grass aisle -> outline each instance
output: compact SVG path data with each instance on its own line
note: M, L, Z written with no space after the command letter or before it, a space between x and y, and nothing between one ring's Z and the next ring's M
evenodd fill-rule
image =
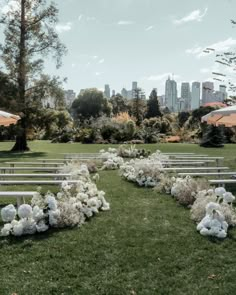
M211 294L218 295L235 294L236 286L235 280L236 272L236 230L230 230L228 238L223 241L212 240L201 236L195 231L195 224L189 219L189 210L179 206L171 197L158 194L150 189L139 188L132 184L122 180L116 171L102 171L100 177L99 188L105 190L107 199L111 204L111 210L98 215L80 229L68 229L57 231L52 231L42 234L19 239L0 239L0 295L7 295L15 292L19 295L63 294L88 295L100 294L105 295L128 295L185 294L198 295Z

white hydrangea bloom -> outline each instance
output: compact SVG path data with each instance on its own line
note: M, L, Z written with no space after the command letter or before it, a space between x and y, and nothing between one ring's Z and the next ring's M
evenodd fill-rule
M48 230L49 226L45 224L45 222L46 221L42 220L40 222L36 224L36 228L37 232L44 232Z
M15 236L21 236L23 234L24 230L23 225L21 221L17 221L13 224L12 225L12 234Z
M15 219L16 214L16 210L14 206L15 205L9 204L11 205L5 206L5 207L1 209L1 217L4 222L10 222Z
M8 223L4 224L4 226L1 230L1 236L5 237L6 236L10 235L11 231L12 231L12 227L11 223Z
M32 212L33 214L32 207L30 205L26 204L23 204L19 206L18 211L18 216L21 218L28 218L32 217Z
M208 236L214 236L218 238L224 238L228 235L227 234L228 225L223 214L222 214L220 210L221 208L219 204L218 203L210 202L206 207L206 215L197 226L197 230L199 231L201 235Z
M48 205L49 209L54 211L57 210L57 202L54 196L50 195L49 194L46 198L46 202Z
M23 228L23 234L28 235L26 234L31 234L29 235L36 233L36 223L34 219L29 217L25 218L21 218L19 222L19 224L20 222Z
M45 213L44 215L43 209L39 208L39 206L34 206L33 209L33 219L37 222L43 219L44 217L45 219Z

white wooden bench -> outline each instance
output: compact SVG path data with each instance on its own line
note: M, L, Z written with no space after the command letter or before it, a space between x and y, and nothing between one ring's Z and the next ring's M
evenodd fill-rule
M64 180L0 180L0 185L34 185L54 185L61 184L65 181ZM78 183L78 180L66 180L67 183L70 184L74 184Z
M15 197L17 200L17 206L19 206L22 204L22 200L24 204L25 201L24 200L25 197L32 197L39 193L35 191L0 191L0 197L2 198L11 197Z
M104 157L99 153L69 153L71 154L66 153L65 155L64 153L64 158L67 159L106 159L106 157Z
M213 170L220 172L220 171L229 169L229 167L219 167L221 166L213 167L209 167L203 166L205 167L174 167L166 168L162 168L161 171L166 172L170 172L187 171L215 171Z
M4 173L5 174L0 174L0 179L5 178L16 178L20 177L29 178L53 178L51 177L58 179L66 179L66 178L71 176L71 174L69 173L43 173L45 174L39 173L31 173L33 174L25 173L16 173L12 174Z
M51 171L55 172L59 170L61 168L57 166L58 167L34 167L30 166L20 167L11 167L3 166L5 167L0 167L0 171L3 173L7 173L5 172L8 171L14 173L16 171L28 171L26 170L35 171Z
M192 166L197 165L203 165L207 163L198 161L192 162L170 162L164 161L166 162L161 162L165 167L165 165L170 166L179 166L184 165L182 166L189 165L191 166L194 165Z
M188 175L191 176L195 177L193 176L227 176L227 175L229 176L236 175L236 172L195 172L191 173L178 173L178 175L182 177L182 176L184 177Z
M216 180L209 180L209 183L213 185L223 186L224 188L225 184L236 184L236 179L218 179Z
M49 158L51 159L44 158L46 159L41 158L37 158L39 159L35 159L39 162L40 162L44 163L49 161L52 162L50 161L57 162L61 162L65 163L68 161L65 159L53 159Z
M64 164L65 163L53 162L48 163L44 162L23 162L17 161L19 162L5 162L5 164L12 166L10 167L15 167L17 165L26 166L24 165L29 166L27 165L32 166L36 165L51 166L63 166Z

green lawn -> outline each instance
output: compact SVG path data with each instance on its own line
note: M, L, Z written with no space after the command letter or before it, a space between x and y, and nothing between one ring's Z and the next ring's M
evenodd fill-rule
M116 171L103 171L98 186L106 192L106 198L111 204L111 210L98 215L81 228L58 230L19 239L13 238L0 239L0 295L8 295L14 293L19 295L46 294L90 295L99 294L107 295L140 294L150 295L155 294L174 294L224 295L236 293L236 230L230 229L228 238L223 241L203 237L196 232L196 227L189 217L189 210L178 205L170 196L158 194L150 189L139 188L132 184L122 180ZM24 154L12 154L6 151L0 152L0 162L12 159L22 160L41 157L56 158L62 158L64 152L96 152L108 145L98 145L64 144L53 144L38 141L30 143L32 152ZM170 144L156 145L140 145L154 152L157 148L164 152L193 152L226 157L225 164L236 170L236 145L228 145L221 149L204 149L196 145L184 144ZM13 143L0 143L0 150L8 150Z

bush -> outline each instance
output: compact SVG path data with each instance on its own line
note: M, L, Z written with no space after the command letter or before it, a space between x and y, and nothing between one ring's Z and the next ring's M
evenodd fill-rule
M209 125L203 135L202 142L201 140L200 146L205 147L223 147L225 139L223 127L218 127L211 125Z
M84 128L79 131L79 138L82 143L92 143L94 142L96 137L95 130L91 128Z

